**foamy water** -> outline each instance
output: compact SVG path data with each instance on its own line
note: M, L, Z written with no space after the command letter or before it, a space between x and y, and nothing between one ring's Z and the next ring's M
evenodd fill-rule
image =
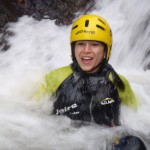
M50 116L52 103L47 96L43 98L39 101L33 101L32 96L38 83L46 72L48 71L71 63L70 53L69 36L71 26L65 27L59 27L55 25L53 21L48 20L36 21L32 18L25 16L21 18L18 22L10 25L9 30L15 33L14 37L9 37L8 41L12 45L8 51L0 53L0 127L0 150L8 150L12 149L19 150L91 150L106 150L105 143L112 138L114 134L118 134L122 131L126 131L132 134L137 135L145 139L147 146L149 141L147 140L150 136L150 115L149 117L150 111L150 70L144 71L143 69L150 59L143 59L150 46L150 25L145 23L149 16L150 8L148 0L143 0L142 2L135 0L131 2L129 0L123 1L115 0L111 2L108 0L104 2L99 0L97 0L97 7L92 13L105 17L108 21L112 28L113 36L113 47L110 62L114 68L128 79L140 103L140 108L136 111L124 106L121 107L121 119L123 126L109 129L95 125L93 125L78 127L73 126L71 120L65 117Z

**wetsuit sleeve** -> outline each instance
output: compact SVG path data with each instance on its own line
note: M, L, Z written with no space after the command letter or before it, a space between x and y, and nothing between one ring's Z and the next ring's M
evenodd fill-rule
M133 91L131 87L131 86L128 81L124 76L120 75L119 75L125 86L125 89L123 90L118 89L119 93L119 95L123 103L128 106L134 109L137 109L139 104L138 101L138 100Z
M42 80L38 83L37 87L33 96L33 99L39 100L40 98L46 95L51 95L52 94L51 83L50 85L51 81L51 72L50 72L44 76Z
M129 107L134 108L132 109L137 109L139 105L139 104L138 100L133 91L130 84L126 78L122 75L118 74L120 78L123 82L125 87L124 86L124 90L122 90L117 87L119 95L120 98L122 103ZM111 72L109 75L109 79L113 82L112 76Z
M67 66L51 71L45 75L41 82L40 83L33 97L35 99L39 99L45 95L51 95L56 92L56 91L59 86L72 72L71 68L69 67L71 66Z

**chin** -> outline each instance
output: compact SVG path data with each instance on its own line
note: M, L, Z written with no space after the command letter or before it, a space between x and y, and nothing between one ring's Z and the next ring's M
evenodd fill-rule
M92 69L90 68L80 68L85 72L90 73Z

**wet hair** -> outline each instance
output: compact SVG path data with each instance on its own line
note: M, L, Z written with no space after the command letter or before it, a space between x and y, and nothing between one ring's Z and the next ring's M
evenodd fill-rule
M116 72L112 67L111 65L106 65L109 66L109 69L112 74L112 78L115 86L121 90L123 91L125 88L125 86L123 82L119 76Z

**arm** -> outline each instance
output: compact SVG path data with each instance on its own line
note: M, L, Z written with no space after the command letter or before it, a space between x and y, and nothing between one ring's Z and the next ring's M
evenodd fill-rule
M137 99L129 83L127 79L121 75L119 75L119 76L123 82L125 86L125 89L123 90L118 89L119 93L119 98L120 96L121 100L123 103L124 104L134 109L137 109L139 104Z
M72 68L71 70L70 66L67 66L51 71L45 75L41 82L40 83L36 91L33 96L33 98L38 100L45 95L49 95L51 96L54 92L55 94L55 92L62 82L72 73Z
M118 90L119 96L121 100L122 103L129 107L134 108L132 109L137 109L139 105L138 101L128 81L125 77L119 74L118 77L119 75L119 77L122 81L124 85L124 89L120 89L117 85L116 87ZM111 72L109 75L109 79L114 83L113 78Z

